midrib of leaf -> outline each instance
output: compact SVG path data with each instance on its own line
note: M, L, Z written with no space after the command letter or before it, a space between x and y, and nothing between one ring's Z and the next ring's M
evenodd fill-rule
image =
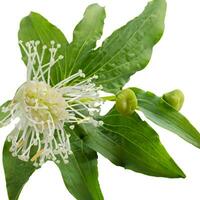
M100 131L99 130L97 134L101 135L106 141L109 141L116 146L116 148L123 150L125 153L126 151L129 156L130 154L130 159L132 159L133 162L135 160L131 158L134 158L135 156L135 154L127 150L122 146L121 146L115 141L110 138ZM98 143L98 139L94 141L96 142L95 143L99 144L98 145L104 149L106 149L106 153L111 155L109 156L113 157L114 156L116 161L117 161L117 164L119 160L120 161L118 156L117 156L114 154L108 152L111 152L110 151L109 147L108 150L105 145L104 147L99 141ZM128 141L125 137L118 132L116 132L107 128L103 127L101 128L105 128L103 129L107 130L114 133L115 134L120 135L126 140L124 141ZM145 168L148 169L152 174L152 170L151 168L146 166L146 164L146 163L143 162L143 160L141 160L137 158L137 159L141 161L141 163L145 164ZM125 160L125 164L124 161L122 160L121 160L124 164L122 166L126 167L127 166L126 159ZM159 166L165 167L163 168L165 169L169 169L163 164ZM157 162L156 157L155 159L153 156L153 160L156 160L156 164ZM91 140L92 142L93 138L91 138L90 140L89 138L89 142ZM87 137L86 135L86 139L87 141ZM143 150L142 148L143 152L146 152ZM150 156L152 157L151 154ZM165 160L164 158L163 161ZM134 144L133 142L132 144ZM137 169L137 167L135 168ZM173 170L172 168L171 170ZM137 171L139 170L135 170ZM90 142L89 143L90 145ZM162 148L162 145L161 146ZM112 159L111 160L112 162Z
M180 124L182 123L182 121L178 119L178 121L181 123L176 124L178 128L180 128L184 133L185 130L185 128L184 130ZM141 100L139 101L146 102L149 104L152 103L148 101L143 99L139 99ZM192 140L190 141L193 141L193 139L191 135L186 135L188 136L186 137L190 136L188 137ZM151 111L148 111L146 108L145 111L146 112L151 114ZM167 122L169 122L169 124L172 122L168 121L168 119L167 118ZM170 128L172 127L169 125L166 126ZM141 108L142 111L144 108ZM153 103L152 106L154 106Z
M79 171L84 183L85 183L86 186L88 191L92 198L94 197L91 195L90 189L87 183L87 180L85 178L84 174L83 174L78 162L75 155L73 154L72 153L74 160L77 162L75 163L78 170ZM84 156L88 161L87 157L87 155L86 157L83 149L83 147L81 144L81 150L84 155ZM73 135L76 137L77 137L74 133Z
M158 163L156 157L155 157L150 154L149 153L149 152L145 150L136 143L133 141L132 141L125 136L119 132L114 131L111 129L103 127L106 131L107 130L111 132L119 135L127 141L136 146L140 149L150 157ZM118 145L121 148L126 152L128 152L128 153L133 155L134 157L134 154L133 153L128 151L122 146ZM165 169L167 169L166 166L160 163L158 164L162 165ZM145 164L142 159L138 159L143 163ZM116 144L117 144L115 141L113 142Z
M127 151L124 147L120 146L119 144L112 140L107 136L106 135L101 133L102 136L103 134L103 137L108 138L106 139L112 142L110 143L114 143L117 147L118 145L118 148L123 150L123 151L128 153L128 154L132 156L129 158L132 158L136 156L131 152ZM145 169L146 168L149 169L150 173L152 170L150 167L146 166L146 163L142 162L144 161L140 159L137 160L141 160L141 163L145 164ZM165 166L163 167L166 169L167 169ZM124 167L126 167L126 162L125 165ZM117 159L118 161L118 157L116 157ZM113 156L113 154L110 155ZM133 161L135 160L133 159L132 159Z
M68 76L69 77L72 73L74 69L76 63L81 51L82 51L83 48L86 42L85 40L83 43L84 44L82 44L80 49L77 54L75 58L75 60L69 73ZM72 59L71 60L71 61L69 65L70 66L71 65ZM66 76L65 75L65 77L66 77Z
M113 127L123 127L133 130L135 133L135 129L133 129L130 127L122 125L114 125L106 123L104 124L106 124ZM109 118L118 117L119 117L119 114L113 114L106 116L104 119L104 120ZM133 119L129 116L125 117L130 120L132 122L134 122L134 120L131 120ZM158 136L154 130L152 128L152 132L153 130L155 134L155 137L156 135L158 139ZM144 135L142 135L143 137L147 139L148 142L149 139ZM140 121L143 123L145 123L145 125L147 125L145 121ZM140 127L142 126L144 125L140 125ZM136 127L135 127L136 129L138 128Z
M168 160L164 158L160 153L159 149L156 148L155 145L151 145L151 149L152 149L157 153L163 157L163 158L163 160L168 161ZM116 124L116 127L122 127L123 129L123 127L131 130L135 132L137 130L135 130L131 128L126 126L119 125L117 126ZM148 139L145 135L141 135L148 143L150 141L149 138ZM126 140L127 140L132 143L133 142L129 139L127 139L129 138L123 135L125 134L119 134L123 137L124 136ZM112 127L115 127L115 125L111 125L106 123L105 124ZM158 145L160 141L158 139L158 143L156 140L155 143L156 141ZM132 144L137 144L135 142ZM139 132L141 132L140 130Z
M109 148L107 146L103 146L102 143L101 143L97 140L96 139L96 143L100 146L105 149L107 149L107 152L110 153L111 157L112 156L114 155L116 159L117 161L118 159L118 157L113 154L112 155L109 151ZM112 141L109 137L104 134L100 132L101 133L97 133L99 134L106 138L108 138L106 139L112 143L116 143ZM120 146L117 144L116 142L117 146ZM92 140L93 140L93 139L92 138ZM120 147L121 149L121 146Z
M147 20L153 16L153 14L149 16L144 20L144 22L142 24L130 37L118 52L114 55L105 63L99 68L94 72L93 72L90 74L89 74L91 70L88 71L88 75L89 73L88 77L90 77L95 74L100 70L111 61L127 46L127 42L128 44L130 40L143 28ZM89 65L84 69L86 70L90 65Z
M81 176L86 184L87 185L86 178L85 180L84 174L83 174L78 162L75 155L73 154L72 153L74 160L75 158L76 164L76 165L81 175ZM81 149L84 154L83 148L82 144L81 146ZM89 189L88 191L90 191ZM75 135L75 134L74 133L74 135ZM87 186L87 187L88 187L89 186Z
M78 52L75 59L72 67L68 76L69 77L72 73L74 69L75 65L80 54L85 45L85 43L86 45L89 40L90 35L91 37L91 33L93 33L93 30L91 29L86 39L81 46L81 47ZM69 67L71 64L70 62L70 64Z
M95 171L91 169L91 164L89 167L92 175L95 176L96 176L93 172ZM98 197L100 200L102 198L99 198L99 197L103 197L101 196L103 195L99 194L99 191L98 193ZM85 156L86 159L89 163L89 160L87 156ZM97 190L98 191L98 187L97 189L96 186L96 185L95 183L95 187ZM83 146L81 146L82 150L83 150ZM97 160L96 160L97 162L99 161ZM85 151L81 151L83 152ZM99 187L99 184L98 185Z
M133 132L137 131L137 128L135 129L132 128L127 126L119 125L114 125L106 123L103 123L106 125L112 127L125 128L132 130ZM140 135L145 139L147 140L145 141L150 141L149 138L144 135ZM158 149L153 147L154 150L156 150ZM128 138L126 139L131 141L130 142L132 141L129 139ZM140 129L139 132L141 132ZM138 134L133 134L136 135Z
M82 172L82 171L76 158L77 157L73 155L73 157L75 161L76 166L78 170L79 171L83 181L84 181L85 184L90 195L91 195L90 190L89 188L86 180L83 173Z

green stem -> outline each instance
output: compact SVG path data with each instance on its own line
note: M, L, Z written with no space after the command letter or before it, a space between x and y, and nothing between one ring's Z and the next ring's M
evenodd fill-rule
M99 97L104 101L116 101L116 96L106 96L104 97ZM92 98L83 98L79 100L84 103L92 101L94 101L94 99Z
M106 97L100 97L105 101L116 101L116 96L104 96Z

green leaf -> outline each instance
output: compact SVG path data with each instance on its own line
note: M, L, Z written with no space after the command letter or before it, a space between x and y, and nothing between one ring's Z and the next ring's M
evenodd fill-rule
M107 158L112 162L117 165L129 169L145 174L153 176L175 178L181 177L185 177L184 173L180 169L169 155L165 149L160 142L159 137L155 131L144 121L142 121L136 112L131 115L126 117L121 115L113 108L107 115L103 117L104 124L102 127L96 128L91 125L83 125L83 130L78 130L78 132L83 134L81 136L86 144L91 148L100 153Z
M142 14L131 21L121 28L115 31L111 36L106 39L101 47L94 51L88 60L83 66L83 70L87 76L91 76L95 74L99 76L99 78L96 83L103 86L105 91L109 92L116 93L121 89L128 80L131 75L138 71L143 69L148 63L151 57L152 51L153 46L158 42L161 37L163 33L164 27L164 23L166 8L166 4L165 0L152 0L147 6Z
M9 198L9 200L17 200L24 186L29 179L29 178L33 173L36 169L31 162L25 162L20 160L16 157L13 157L10 152L9 149L11 145L11 143L9 143L6 141L4 145L3 154L3 162L5 174L7 190Z
M146 92L142 90L137 88L133 88L134 91L138 99L139 110L143 112L146 117L158 125L166 129L175 133L182 138L188 142L199 148L200 148L200 135L196 128L189 122L187 118L183 116L180 112L177 111L167 103L161 98L150 92Z
M0 128L7 124L8 121L9 123L9 120L11 116L11 115L10 111L6 111L5 113L5 109L9 107L7 106L9 106L11 101L8 101L6 102L2 105L0 107Z
M37 13L33 12L31 12L27 17L23 18L20 25L20 29L18 34L19 40L23 41L25 43L33 40L35 41L39 40L41 42L40 47L42 51L42 45L47 45L47 47L51 47L50 43L52 40L56 42L57 43L61 44L61 48L58 50L58 54L64 56L66 52L66 48L68 45L68 43L65 37L61 31L55 26L49 22L44 17ZM63 79L64 74L65 70L65 59L61 60L52 67L51 73L51 77L52 85L56 84L58 82ZM22 55L23 61L24 59L25 64L27 64L27 58L23 49L21 48ZM44 58L44 62L48 60L50 56L46 54Z
M83 144L83 140L82 142L72 131L70 139L72 147L73 154L70 155L68 164L64 164L62 161L60 164L57 164L60 169L65 184L68 189L74 197L78 200L103 200L103 198L98 181L97 157L97 156L96 152L92 150Z
M105 15L105 9L97 4L93 4L89 6L88 6L84 14L83 18L80 22L75 28L73 35L73 39L72 43L68 46L67 51L67 59L66 76L69 76L77 72L78 70L83 68L84 66L82 65L84 61L88 58L89 53L96 47L96 42L101 36L104 23Z
M82 140L78 137L74 135L73 131L68 129L68 133L70 130L71 136L70 141L72 146L73 154L70 155L68 164L64 164L61 160L60 164L56 163L60 170L62 174L64 181L65 185L75 198L79 200L103 200L103 198L100 187L98 181L97 156L96 152L90 149L84 145ZM37 168L34 167L32 162L25 162L20 160L16 157L13 157L9 150L11 145L12 144L6 141L4 146L3 155L3 161L9 200L18 200L20 193L25 185L29 178ZM37 152L33 149L31 151L31 157ZM16 132L16 129L12 130Z

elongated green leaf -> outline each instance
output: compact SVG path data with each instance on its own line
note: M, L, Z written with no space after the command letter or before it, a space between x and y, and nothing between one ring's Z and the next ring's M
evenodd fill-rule
M87 134L81 136L86 144L91 148L103 155L115 164L141 173L153 176L168 177L172 178L185 177L184 173L180 169L169 155L165 149L160 142L159 138L156 132L144 121L142 121L136 112L132 115L128 117L122 116L114 109L113 109L103 118L104 124L102 127L96 128L91 125L84 125L83 128L84 130L77 131L84 134L84 131Z
M7 124L8 120L9 122L10 116L11 116L9 111L8 111L5 109L9 106L10 102L11 101L8 101L6 102L2 105L0 107L0 128Z
M105 11L103 7L101 7L97 4L93 4L89 6L88 7L84 13L84 17L76 27L73 34L73 39L72 43L68 46L67 51L67 59L66 76L76 73L80 68L81 70L84 66L82 65L84 61L88 58L89 53L96 47L96 42L101 36L104 23L105 15Z
M17 158L12 156L9 150L11 144L6 141L4 146L3 155L3 162L6 180L7 190L9 198L9 200L17 200L24 186L30 177L36 169L31 162L26 162L22 161Z
M162 127L175 133L188 142L194 145L199 148L200 148L200 135L196 128L179 112L177 111L168 104L161 98L150 92L146 92L142 90L137 88L133 88L134 91L138 99L139 106L139 110L141 110L145 115L145 116L158 125Z
M54 41L57 43L61 44L61 48L58 50L57 54L65 56L66 48L68 45L68 43L65 37L61 31L55 26L49 22L44 17L37 13L33 12L31 12L27 17L23 18L20 25L20 29L18 34L19 40L23 41L25 43L33 40L35 41L39 40L41 44L38 48L40 47L40 51L42 50L42 46L45 45L48 47L52 46L49 42ZM53 66L51 72L51 80L53 85L63 79L64 74L65 70L65 59L63 59ZM25 64L27 64L27 57L23 49L21 48L22 55L23 61L24 59ZM46 63L49 58L49 53L46 53L43 59L44 63Z
M63 161L59 164L57 164L62 174L64 182L66 186L73 196L78 200L103 200L103 198L98 181L97 157L97 156L96 152L87 147L80 139L72 133L70 138L72 145L73 154L70 155L68 164L63 164Z
M120 88L126 83L131 75L138 71L143 69L148 63L150 59L152 52L153 47L159 40L163 34L165 13L166 9L166 4L165 0L152 0L147 6L142 14L133 20L129 22L124 26L116 31L109 37L105 41L102 46L93 53L87 63L83 65L84 72L89 76L95 74L99 76L97 83L103 85L104 89L109 92L117 93Z

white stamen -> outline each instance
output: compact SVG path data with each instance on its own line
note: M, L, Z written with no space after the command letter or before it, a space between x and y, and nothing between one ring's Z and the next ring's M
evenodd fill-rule
M59 44L58 43L55 48L55 42L56 41L51 41L50 45L52 46L48 49L46 45L42 46L41 51L42 51L41 56L39 52L40 41L30 41L24 44L23 41L19 41L19 44L23 50L27 57L27 80L31 80L46 81L45 76L47 72L47 82L50 83L50 76L51 68L60 60L64 58L62 55L57 56L57 52L59 48L60 50L61 45ZM46 54L47 54L50 53L50 57L48 62L47 60L44 64L44 58Z
M9 118L15 119L19 119L15 129L8 137L8 141L12 143L10 150L13 156L18 156L19 159L26 161L32 160L34 166L39 167L47 160L53 160L58 163L62 160L64 163L68 163L68 157L72 152L70 142L70 135L64 131L64 124L68 124L69 128L73 130L76 124L87 123L91 123L95 126L99 126L103 125L103 121L98 121L94 119L94 114L100 112L101 99L99 96L99 92L102 88L96 86L93 82L93 80L98 78L98 76L94 76L85 80L85 74L80 70L76 73L68 77L57 84L53 87L50 86L51 69L59 60L64 59L62 55L57 55L61 45L51 40L49 49L46 45L40 47L40 41L30 41L24 44L21 40L19 43L27 57L27 80L17 91L10 109L3 108L4 112L9 111ZM45 58L46 54L49 59L48 62ZM31 154L33 150L34 155ZM82 81L78 81L82 78Z

